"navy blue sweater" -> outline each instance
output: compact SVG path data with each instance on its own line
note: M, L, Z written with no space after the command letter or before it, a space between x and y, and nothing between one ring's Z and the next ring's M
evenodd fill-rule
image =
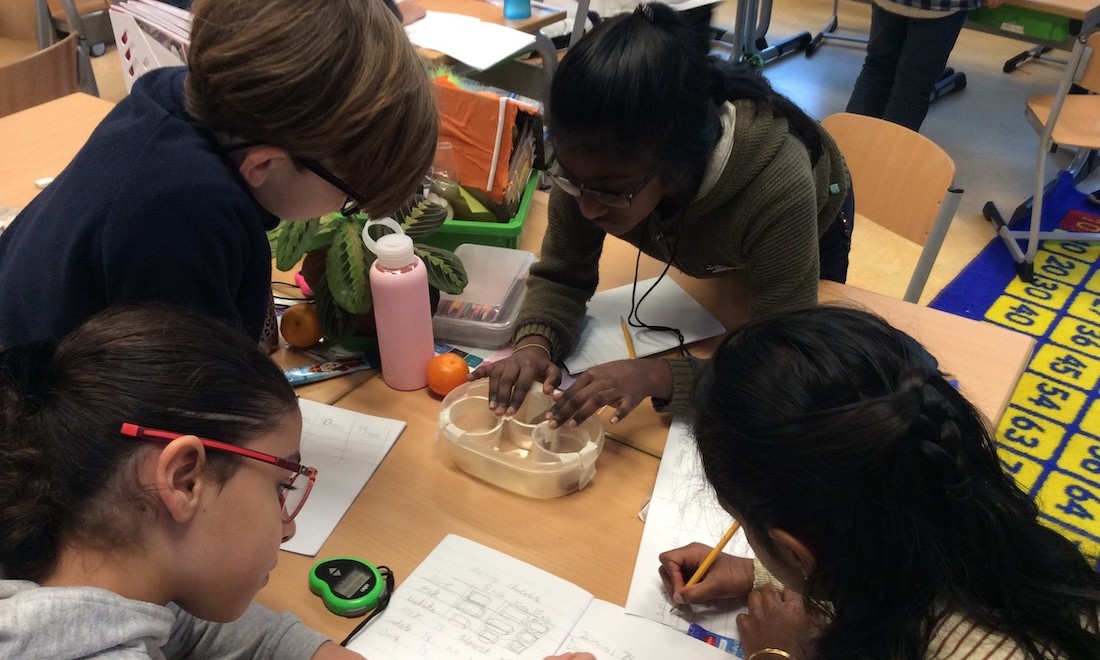
M199 310L232 323L257 339L261 335L269 298L271 259L265 233L277 220L255 201L241 177L210 134L190 123L183 106L184 68L151 71L138 80L131 93L101 123L68 167L0 235L0 346L11 346L37 339L59 339L96 313L116 303L158 301Z

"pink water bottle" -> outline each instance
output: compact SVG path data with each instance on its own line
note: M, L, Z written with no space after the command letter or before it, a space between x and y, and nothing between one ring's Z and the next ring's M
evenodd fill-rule
M380 353L382 377L386 384L397 390L415 390L427 386L427 365L435 355L427 273L423 263L415 254L412 239L404 234L399 224L390 217L368 222L362 233L364 243L377 257L369 272L369 278ZM368 231L372 225L382 225L395 231L374 241Z

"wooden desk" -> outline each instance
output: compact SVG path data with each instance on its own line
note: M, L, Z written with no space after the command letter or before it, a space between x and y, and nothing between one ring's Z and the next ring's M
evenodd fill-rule
M939 361L942 369L959 380L960 388L984 415L995 423L1000 419L1034 348L1032 337L987 323L979 322L856 288L831 282L821 282L818 299L823 303L855 305L876 313L922 342ZM747 282L727 279L696 280L670 268L669 275L729 329L745 323L749 291ZM643 403L621 423L608 429L640 450L659 456L662 451L669 421L668 416L656 414L648 403ZM610 238L605 242L600 264L600 289L611 288L631 283L637 250L621 240ZM546 194L538 192L518 247L538 254L546 222ZM665 265L642 254L639 264L639 280L659 275ZM716 338L692 345L691 352L704 358L710 355L720 339ZM605 410L605 422L611 413Z
M336 555L353 555L394 569L399 585L447 533L457 533L497 549L567 579L603 599L624 604L643 527L636 514L652 490L658 464L657 459L614 442L606 442L593 482L583 491L549 501L515 495L467 475L452 464L445 445L433 440L440 402L427 391L395 392L376 377L339 401L336 406L407 420L408 426L316 558L280 552L279 563L257 600L273 609L294 611L309 625L341 641L357 622L329 614L318 598L310 594L307 582L308 569L319 559Z
M409 426L318 555L354 554L395 568L399 583L448 532L455 532L501 550L576 583L603 599L624 604L642 528L635 512L650 492L667 433L668 416L658 415L645 403L612 430L626 442L606 442L594 483L584 491L552 500L526 499L486 484L454 468L443 446L433 440L439 403L424 390L410 393L394 392L376 377L338 401L336 406L405 419ZM821 283L822 301L866 306L928 345L946 370L958 376L963 388L987 415L1000 415L1032 349L1031 337L836 283ZM318 599L308 594L305 574L316 559L283 553L269 585L259 595L260 602L277 609L292 609L310 625L339 639L355 624L327 613ZM675 273L671 276L730 328L743 320L728 285L718 288L716 280L695 280ZM607 241L601 267L601 288L617 287L632 280L635 251L620 240ZM538 193L519 247L537 252L546 223L546 194ZM642 257L639 278L657 275L663 264ZM718 339L696 345L692 352L708 356Z
M3 147L3 154L0 158L0 204L24 207L40 192L33 184L36 179L57 176L72 159L98 124L113 107L113 103L82 93L77 93L4 117L0 119L0 143Z

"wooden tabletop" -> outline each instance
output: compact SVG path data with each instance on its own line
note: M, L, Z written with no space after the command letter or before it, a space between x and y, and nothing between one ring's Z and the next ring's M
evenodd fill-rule
M611 431L642 451L618 442L606 442L593 483L583 491L555 499L539 500L516 495L468 476L452 464L445 441L434 440L440 401L426 390L409 393L390 390L380 378L358 373L298 390L304 396L376 415L401 418L409 425L315 559L281 552L280 562L258 599L273 608L294 610L309 625L340 640L356 623L330 614L307 587L308 569L320 558L346 553L392 567L401 581L447 533L455 532L500 550L574 582L602 599L624 603L643 525L635 516L651 490L670 420L645 403ZM845 286L824 283L820 298L864 305L924 342L983 412L998 418L1030 353L1032 339L1010 331ZM6 156L0 160L0 203L25 204L37 193L32 181L61 171L112 104L79 94L0 119L0 141ZM672 272L671 276L730 328L742 322L747 287L716 286L721 282L697 280ZM621 241L609 239L601 263L601 288L615 287L632 281L635 250ZM538 193L519 246L537 253L546 221L546 194ZM638 278L657 276L663 264L642 256ZM707 356L717 339L692 348L696 354Z
M311 565L322 558L350 554L394 569L399 585L447 533L456 533L516 557L577 584L602 599L624 604L643 527L636 515L652 491L659 460L615 442L606 442L592 483L582 491L546 501L514 494L465 474L451 462L447 441L434 439L440 401L426 390L395 392L375 377L339 401L336 406L405 420L409 425L315 558L283 552L267 586L257 600L277 610L290 609L308 624L340 641L357 622L331 615L308 589L307 576Z
M1085 29L1100 22L1100 2L1096 0L1008 0L1008 4L1024 8L1042 12L1082 22Z
M72 159L96 126L113 107L113 103L82 93L77 93L1 118L0 127L0 204L23 207L41 191L33 185L36 180L46 177L55 177Z

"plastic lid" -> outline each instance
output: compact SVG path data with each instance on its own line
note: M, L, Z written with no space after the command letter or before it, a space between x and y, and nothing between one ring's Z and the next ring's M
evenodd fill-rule
M391 218L382 218L377 220L369 221L363 229L362 238L367 248L377 256L377 261L380 266L387 268L401 268L415 261L415 255L413 242L411 238L403 233L401 226ZM390 228L394 233L384 235L376 240L370 237L369 229L375 225L380 225Z

